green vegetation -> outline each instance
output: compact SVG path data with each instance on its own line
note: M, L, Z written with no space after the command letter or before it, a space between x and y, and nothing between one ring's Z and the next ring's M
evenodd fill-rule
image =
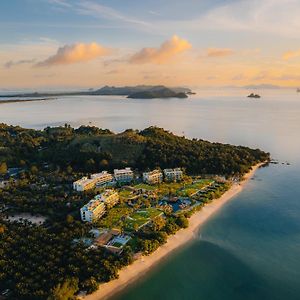
M125 229L129 231L136 231L163 213L161 211L154 208L148 208L146 209L140 210L135 212L129 216L127 216L125 223Z
M183 167L188 175L213 174L239 177L249 170L250 166L270 158L268 153L239 146L225 145L176 136L160 128L151 127L142 131L128 130L117 135L108 130L85 126L75 129L68 126L33 130L0 124L0 175L1 179L6 178L9 168L20 168L20 173L13 179L9 177L9 186L0 189L0 290L9 289L11 299L28 299L32 300L55 299L72 299L77 292L83 290L89 293L95 290L100 283L116 278L119 269L131 263L134 252L139 252L148 255L166 242L168 235L174 234L181 228L188 227L188 218L192 213L219 196L230 187L227 183L204 188L212 181L202 179L193 183L193 179L187 176L182 183L164 183L154 186L136 183L132 191L122 187L117 187L121 200L119 204L112 208L93 226L111 229L116 227L133 237L118 256L103 248L90 248L82 241L92 239L90 231L93 227L80 221L79 209L96 195L97 190L81 193L72 191L72 182L77 179L92 172L129 166L141 170L156 168ZM46 217L46 222L38 226L26 221L22 223L8 221L5 216L21 213L29 213ZM173 213L170 207L176 200L176 196L189 196L199 189L203 191L190 199L191 205L183 206L178 213ZM165 206L159 202L163 197L170 200ZM139 188L146 192L138 193Z
M131 213L132 213L133 209L126 206L122 207L118 206L110 209L104 217L100 219L97 223L100 227L109 228L117 228L122 229L124 225L124 222L127 216Z
M134 186L135 189L142 189L148 191L153 191L157 189L157 187L147 184L141 183Z
M151 127L141 131L127 130L119 134L115 134L110 131L88 126L82 126L76 130L68 125L64 127L48 128L42 131L27 129L1 124L0 129L0 162L6 163L8 167L16 167L29 168L33 165L39 168L46 166L51 170L73 170L73 172L95 172L103 168L110 170L128 165L141 170L152 169L158 166L162 168L180 167L186 169L187 174L216 174L229 176L234 175L240 176L246 173L254 164L269 159L269 154L258 149L214 143L195 139L191 140L177 136L160 128Z

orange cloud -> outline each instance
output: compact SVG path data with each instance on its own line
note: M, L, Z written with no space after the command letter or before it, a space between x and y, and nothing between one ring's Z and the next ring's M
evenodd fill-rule
M176 55L181 53L191 48L193 46L189 42L174 35L170 40L166 41L158 48L144 48L135 54L130 58L129 62L137 64L151 63L162 64L167 62Z
M85 44L83 43L79 43L71 45L66 45L62 47L58 48L58 49L55 55L51 56L45 60L40 62L35 65L39 67L58 65L73 64L73 63L86 62L97 58L103 56L109 55L111 52L111 50L100 45L96 43Z
M222 57L229 56L234 54L234 51L232 49L226 48L210 48L206 50L206 57Z
M300 57L300 50L296 51L288 51L283 54L283 58L284 60L288 60L293 58Z

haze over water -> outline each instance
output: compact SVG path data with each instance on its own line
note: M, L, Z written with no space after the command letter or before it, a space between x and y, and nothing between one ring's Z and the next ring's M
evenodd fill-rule
M147 275L116 298L129 300L142 299L211 299L288 299L295 300L300 298L300 131L300 96L293 90L278 90L260 91L262 99L246 99L247 91L237 90L202 92L186 100L179 99L161 100L136 100L119 97L63 97L57 100L20 103L0 104L0 120L5 123L38 129L69 123L73 126L89 124L119 132L128 128L141 129L154 124L182 135L226 143L239 144L262 149L271 153L273 157L281 162L259 170L253 180L249 182L243 192L227 204L202 227L194 241L174 253L157 266ZM291 165L281 164L288 161Z

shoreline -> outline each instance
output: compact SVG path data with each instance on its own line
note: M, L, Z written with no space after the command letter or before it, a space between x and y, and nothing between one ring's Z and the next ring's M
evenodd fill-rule
M143 256L132 263L132 264L125 267L119 271L119 278L113 280L109 282L101 284L96 292L79 298L85 300L98 300L107 299L120 292L138 278L142 277L152 267L172 252L181 247L195 238L200 227L215 213L226 203L235 196L242 191L247 182L252 178L258 168L265 164L265 161L252 167L251 171L248 172L239 183L234 183L231 188L227 191L219 198L206 205L199 211L193 214L189 219L189 224L188 228L180 229L175 235L169 236L167 242L161 246L154 252L148 256Z

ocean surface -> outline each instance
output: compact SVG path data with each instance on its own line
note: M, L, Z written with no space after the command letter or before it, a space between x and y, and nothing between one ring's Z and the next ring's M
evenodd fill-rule
M283 299L292 300L300 300L300 95L293 90L271 90L259 91L262 99L248 99L244 96L250 91L225 89L227 90L202 90L187 100L179 99L168 99L138 100L119 97L94 96L86 97L62 97L56 100L37 102L0 104L0 122L37 129L69 123L74 126L89 124L119 132L128 128L141 129L153 125L163 127L180 135L239 145L244 145L269 151L279 163L260 169L241 193L229 202L200 229L195 240L177 250L121 293L112 299L117 300L172 300L181 299L238 300L242 299L269 300Z

